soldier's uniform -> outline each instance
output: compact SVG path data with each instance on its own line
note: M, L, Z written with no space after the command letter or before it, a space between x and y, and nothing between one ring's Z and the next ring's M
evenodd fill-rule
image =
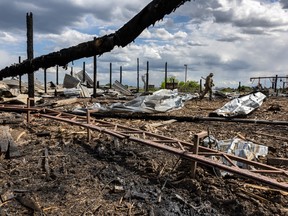
M200 98L201 99L203 99L206 94L209 93L209 100L212 100L212 88L214 85L212 77L213 77L213 73L210 73L206 78L205 85L204 83L205 88L203 92L201 93Z

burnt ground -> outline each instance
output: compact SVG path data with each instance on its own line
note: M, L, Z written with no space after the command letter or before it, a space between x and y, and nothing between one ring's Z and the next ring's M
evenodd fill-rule
M92 132L92 140L88 143L86 139L86 130L80 127L45 119L34 119L30 125L25 124L25 114L7 113L0 113L0 118L22 118L24 122L9 125L11 134L21 154L18 158L10 159L1 154L0 175L0 188L2 204L0 200L0 215L148 215L152 216L167 215L288 215L288 196L283 191L258 189L261 183L235 176L220 177L216 170L202 166L198 166L195 180L191 178L189 162L183 160L176 156L136 143L120 143L120 147L116 147L112 138L97 132ZM210 133L219 140L233 138L238 132L257 143L269 146L269 157L275 157L288 158L288 145L287 132L288 126L282 125L222 122L207 122L176 122L150 129L153 132L182 140L191 141L195 133L209 129ZM288 99L284 97L269 97L260 108L249 115L247 119L254 119L288 121ZM188 101L182 109L164 114L171 116L208 116L210 112L223 106L229 99L216 99L210 102L205 99L201 101ZM104 120L137 128L150 128L145 126L158 121L149 120L108 118Z

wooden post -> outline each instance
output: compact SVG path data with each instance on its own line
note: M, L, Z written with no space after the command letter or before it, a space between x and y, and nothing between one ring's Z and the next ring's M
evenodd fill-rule
M139 58L137 58L137 92L139 92Z
M83 78L83 83L85 83L85 62L83 62L83 77L82 80Z
M22 77L23 76L19 75L19 92L22 93L21 91L22 85L22 80L21 82ZM19 65L21 62L21 56L19 56Z
M120 82L122 85L122 66L120 66Z
M146 79L146 85L145 88L146 86L145 92L148 92L149 90L149 61L147 61L147 66Z
M32 106L30 105L35 103L34 102L34 98L29 98L28 96L27 101L27 109L28 107L27 116L27 124L28 126L31 120L31 116L30 115L31 111L29 111L29 108ZM32 102L33 100L33 103Z
M208 135L207 131L203 131L199 133L194 135L194 145L192 150L193 154L196 154L197 156L199 147L200 139L201 139L207 136ZM196 174L197 162L195 161L192 162L191 173L193 178L195 178Z
M73 76L73 67L71 67L71 70L70 75Z
M31 11L30 14L28 12L26 16L27 32L27 54L28 60L32 60L34 58L33 49L33 15ZM28 98L34 98L34 93L35 89L34 84L34 72L32 72L28 74ZM34 100L29 101L31 104L31 106L34 106Z
M59 67L57 64L56 69L56 85L59 85Z
M109 86L111 90L112 87L112 63L110 63L110 77Z
M89 128L87 128L87 141L89 142L91 139L91 132ZM90 114L90 110L87 109L87 124L90 124L90 120L91 118Z
M275 86L274 92L276 92L276 96L278 96L277 86L278 76L279 75L276 75L275 80L275 84L274 88Z
M168 73L167 70L167 61L165 64L165 75L164 88L167 89L167 78L168 80L167 73Z
M93 60L93 97L96 98L97 84L97 59L96 55L94 55Z
M200 79L200 84L199 88L201 89L199 89L201 94L202 90L202 79Z
M44 92L47 93L47 70L48 69L44 68Z

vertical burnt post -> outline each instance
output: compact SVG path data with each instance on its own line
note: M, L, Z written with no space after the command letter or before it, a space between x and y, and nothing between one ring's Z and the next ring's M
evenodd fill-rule
M167 72L168 74L167 67L167 61L165 64L165 75L164 88L167 89L167 78L168 80Z
M85 82L85 62L83 62L83 77L82 80L84 84Z
M71 70L70 75L73 76L73 67L71 67Z
M200 79L200 83L199 90L201 94L202 91L202 79Z
M97 59L96 55L94 55L93 60L93 97L96 98L97 88ZM95 37L94 39L96 39Z
M238 90L240 94L241 91L241 81L239 81Z
M109 87L111 90L112 86L112 63L110 63L110 76Z
M22 86L22 82L21 79L22 81L22 77L20 74L19 76L19 92L22 93L21 90ZM21 56L19 56L19 65L21 62Z
M146 87L145 91L148 92L149 90L149 61L147 61L147 66L146 79L146 86L144 87Z
M59 85L59 67L57 64L56 69L56 85Z
M137 58L137 92L139 92L139 58Z
M27 56L28 60L32 60L34 58L33 49L33 15L31 11L29 14L28 12L26 16L27 34ZM30 98L34 98L34 89L35 91L34 82L34 72L30 72L29 74L28 72L28 97ZM34 100L30 100L30 105L33 106L35 105Z
M44 92L47 93L47 70L48 69L44 68Z
M122 66L120 66L120 82L122 85Z
M187 80L187 66L189 65L185 64L184 63L185 71L184 81L186 84Z
M278 96L277 87L278 75L276 75L275 78L274 91L275 93L276 91L276 96Z
M201 139L202 139L208 136L208 132L206 131L202 131L202 132L195 134L194 137L193 141L194 145L192 146L192 150L193 154L198 155L200 140ZM195 178L196 176L197 162L195 161L192 162L191 171L192 177Z

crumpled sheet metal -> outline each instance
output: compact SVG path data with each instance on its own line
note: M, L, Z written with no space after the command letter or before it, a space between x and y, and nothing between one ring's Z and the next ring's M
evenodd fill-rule
M130 112L137 113L135 112L146 113L155 113L171 111L173 110L182 108L184 106L184 102L193 98L191 94L182 95L178 94L177 89L171 90L166 89L162 89L155 92L151 95L145 96L140 96L132 100L125 103L113 103L112 105L104 107L97 103L92 106L87 108L93 110L98 109L99 112ZM84 109L78 108L73 111L75 113L82 113L87 111Z
M261 106L263 102L266 97L263 93L259 92L255 92L257 93L250 94L239 98L236 98L227 103L221 108L216 110L212 113L211 112L210 116L217 114L215 115L226 117L246 116L247 115L253 111Z
M232 139L219 141L217 144L220 151L221 151L241 157L252 161L257 161L257 160L259 156L264 157L266 157L268 153L268 147L263 145L255 144L252 142L246 141L236 137ZM236 165L243 168L247 169L251 169L248 165L241 162L237 162ZM224 161L222 162L227 163L228 162L223 159Z

